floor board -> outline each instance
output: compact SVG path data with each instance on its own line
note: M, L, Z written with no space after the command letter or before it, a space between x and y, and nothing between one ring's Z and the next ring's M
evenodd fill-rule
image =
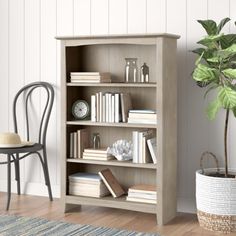
M95 207L83 206L81 211L77 211L64 214L60 205L60 201L56 199L51 203L48 198L35 196L23 195L19 196L13 193L9 212L5 212L6 197L6 193L0 193L0 214L20 215L22 216L39 217L46 218L50 220L57 220L80 224L88 224L96 226L103 226L145 232L158 232L165 236L207 236L222 235L222 234L206 231L199 227L196 216L191 214L180 214L171 222L169 224L162 227L157 227L155 215L115 209L109 208ZM229 235L236 235L235 233Z

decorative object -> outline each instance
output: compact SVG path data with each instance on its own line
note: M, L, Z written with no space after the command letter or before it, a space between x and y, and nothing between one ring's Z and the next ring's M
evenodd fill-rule
M224 168L208 169L204 171L202 170L197 171L196 176L197 185L196 186L196 195L198 214L200 225L207 229L227 233L236 231L236 195L234 192L236 191L235 172L229 172L228 163L228 152L227 145L229 115L231 111L236 117L236 71L235 66L236 62L235 58L236 54L236 34L228 34L220 33L225 24L231 20L228 18L224 18L218 25L212 20L201 20L197 21L204 27L208 35L199 41L197 43L203 46L192 51L200 56L196 61L196 66L193 73L193 78L201 88L206 88L205 97L211 90L216 90L216 97L214 101L209 104L207 111L208 119L213 120L220 109L221 108L225 109L226 115L225 119L224 138ZM206 154L215 157L213 153L208 152L203 154L203 158Z
M100 147L100 134L98 133L93 133L93 148L95 149L99 149Z
M65 222L57 221L50 221L46 219L38 218L34 218L18 216L0 215L0 234L8 236L13 235L21 236L30 235L36 235L40 236L47 235L58 235L62 236L73 235L79 236L90 235L90 236L103 235L109 236L118 235L127 236L131 235L144 236L156 236L161 235L154 233L145 233L115 229L104 227L97 227L89 225L85 225L75 224ZM27 232L25 231L27 227Z
M111 147L108 147L108 153L113 154L111 155L115 156L118 161L123 161L132 160L132 143L129 141L121 139L121 140L116 141Z
M149 81L149 68L145 62L144 63L141 67L140 70L140 82L144 83L148 83Z
M0 133L0 148L14 148L26 146L30 146L34 145L34 142L25 141L21 141L21 140L20 136L16 133L13 133L8 132L4 133Z
M137 82L138 74L137 76L138 71L137 66L137 58L125 58L126 63L125 70L125 82L128 83L133 83Z
M90 114L90 107L88 103L84 100L78 100L74 102L72 106L72 113L75 118L81 120L88 118Z

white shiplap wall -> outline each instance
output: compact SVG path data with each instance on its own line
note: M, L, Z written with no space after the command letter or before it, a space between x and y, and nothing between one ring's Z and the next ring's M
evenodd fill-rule
M0 118L0 132L12 129L11 106L14 95L19 88L25 84L37 80L48 81L54 85L56 92L56 102L54 106L48 132L48 145L50 174L54 195L59 196L60 171L59 160L60 135L59 130L60 124L60 96L59 89L60 85L59 70L60 61L59 54L59 43L54 39L54 35L81 35L114 34L144 33L167 32L182 35L178 43L178 90L179 94L178 101L178 145L179 149L178 156L178 205L180 210L189 211L194 208L194 184L195 180L194 173L199 166L199 158L202 152L206 150L214 151L220 158L222 164L223 154L223 125L224 115L222 111L214 122L208 122L204 113L204 109L210 98L204 101L202 97L203 93L191 80L191 74L194 63L194 55L190 52L196 45L196 41L205 33L195 20L210 18L217 20L227 16L236 19L236 14L234 10L236 6L236 2L232 0L128 0L0 0L0 96L0 108L2 112ZM47 190L44 184L43 175L39 161L28 159L22 162L21 171L22 180L24 187L24 192L37 195L47 195ZM236 160L232 157L236 156L236 149L233 141L236 137L234 130L236 126L235 120L231 119L230 124L230 134L229 147L232 167L236 167ZM0 166L0 191L6 191L6 166ZM224 32L235 32L235 27L233 22ZM42 94L36 102L39 108L37 112L40 113L41 102L44 98Z

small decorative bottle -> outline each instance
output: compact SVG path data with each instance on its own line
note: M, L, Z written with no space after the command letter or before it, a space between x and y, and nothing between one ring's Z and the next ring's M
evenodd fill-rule
M100 137L99 133L93 133L93 148L95 149L99 149L100 147Z
M144 64L141 66L140 71L140 82L144 83L148 83L149 81L149 68L144 61Z
M137 82L137 76L138 78L137 72L138 74L137 63L137 58L125 58L126 62L125 71L125 82L128 83L133 83Z

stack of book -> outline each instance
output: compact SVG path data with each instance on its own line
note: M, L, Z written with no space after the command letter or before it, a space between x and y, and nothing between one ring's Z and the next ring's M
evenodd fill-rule
M155 110L129 110L128 121L128 123L133 123L150 124L156 124L157 122L157 115Z
M71 82L74 83L110 83L111 81L111 77L110 73L106 72L105 73L97 72L71 72L70 74Z
M148 130L134 131L132 133L133 153L133 163L147 163L154 162L152 155L152 153L150 156L150 151L148 151L147 142L147 140L152 139L154 135L154 131L150 129L146 129Z
M83 155L83 159L92 160L108 161L109 160L114 159L114 155L113 157L112 155L107 153L107 148L95 149L89 148L85 148L87 149L84 149Z
M88 133L86 129L81 129L70 133L70 153L69 157L72 158L82 158L82 156L84 149L89 147L89 137Z
M110 194L109 191L103 182L101 178L98 174L84 173L79 172L79 173L74 174L69 176L69 194L74 195L86 196L93 197L100 197L105 196Z
M127 122L128 112L132 107L131 101L130 94L126 93L121 93L99 92L94 95L91 96L91 121L94 122L108 122L112 123Z
M144 184L142 185L137 185L130 187L128 191L128 195L126 199L127 201L131 201L138 202L156 204L157 202L157 194L156 187L152 185L148 185Z

